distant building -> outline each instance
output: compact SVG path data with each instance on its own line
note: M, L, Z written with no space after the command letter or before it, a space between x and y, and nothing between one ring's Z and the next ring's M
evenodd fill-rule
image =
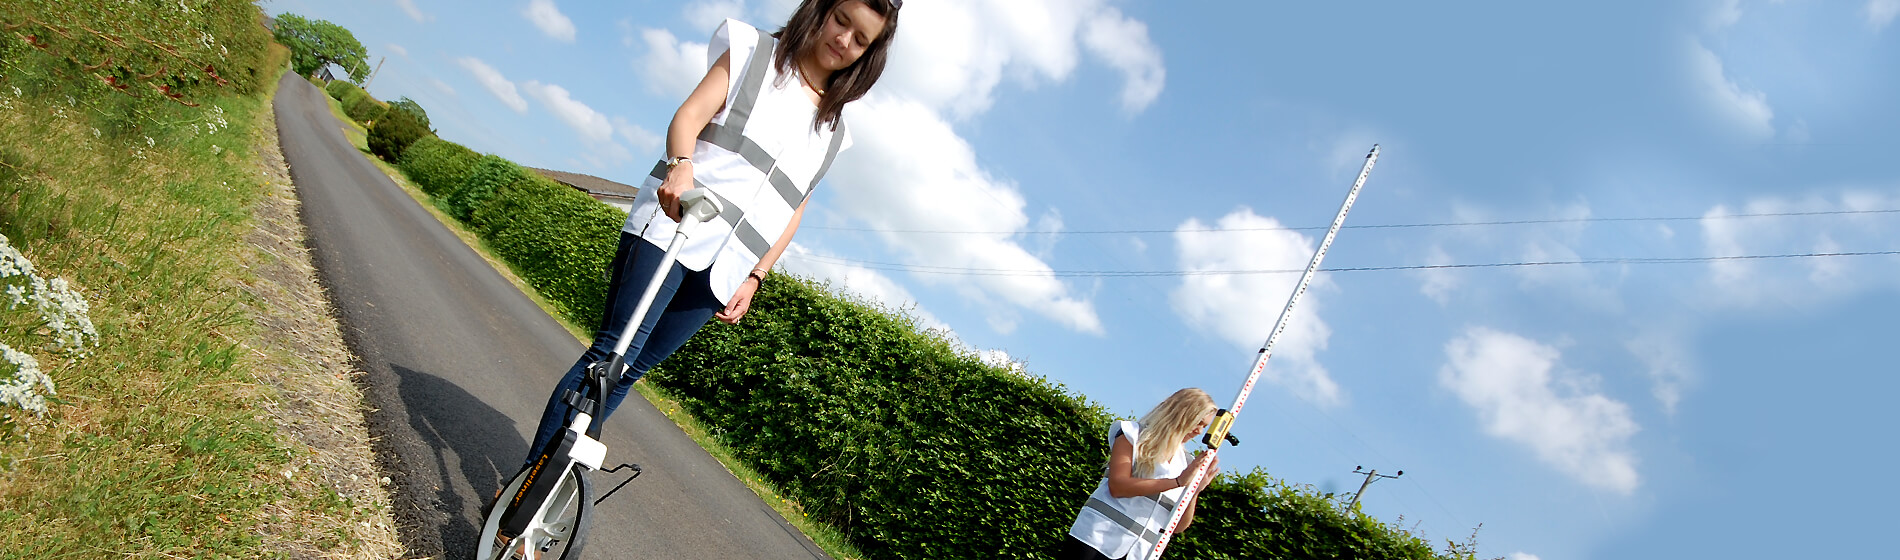
M528 168L558 183L577 189L602 202L616 207L624 211L630 211L634 199L638 191L636 187L590 175L536 168Z

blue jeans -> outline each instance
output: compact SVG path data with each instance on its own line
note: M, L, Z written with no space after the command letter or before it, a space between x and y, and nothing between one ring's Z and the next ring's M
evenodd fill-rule
M602 322L592 344L569 369L554 389L545 408L524 466L532 463L542 450L564 427L575 411L561 399L568 392L581 386L586 366L605 359L612 350L664 255L664 250L634 234L622 232L615 258L610 266L611 274ZM623 401L632 385L650 369L679 348L725 305L711 292L707 271L692 271L675 262L670 267L659 292L626 352L628 369L618 385L605 400L602 416L592 421L598 426Z

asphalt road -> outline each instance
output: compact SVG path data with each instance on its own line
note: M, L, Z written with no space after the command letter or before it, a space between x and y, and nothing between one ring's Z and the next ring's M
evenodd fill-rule
M338 311L346 339L366 372L371 428L382 469L392 478L394 513L410 557L467 558L472 555L484 503L521 464L533 428L554 382L584 347L385 176L345 139L320 90L294 74L284 75L274 102L277 123L320 276ZM642 464L646 473L597 508L586 544L586 558L639 559L826 558L823 554L645 400L633 397L617 410L603 431L610 465L628 462ZM618 476L596 472L593 482L597 494L619 482Z

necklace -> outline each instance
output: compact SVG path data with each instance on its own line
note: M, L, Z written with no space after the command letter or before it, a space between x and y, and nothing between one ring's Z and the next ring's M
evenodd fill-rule
M825 91L819 88L817 84L810 80L802 62L795 64L795 68L802 82L810 89L821 97L825 95Z

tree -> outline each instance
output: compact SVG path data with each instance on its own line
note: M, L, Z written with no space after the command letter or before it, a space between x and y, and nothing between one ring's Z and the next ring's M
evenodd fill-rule
M350 81L361 84L368 76L367 51L349 30L325 20L310 20L294 14L287 13L277 16L274 34L276 41L291 49L294 70L302 75L311 75L327 65L337 64L347 71Z

